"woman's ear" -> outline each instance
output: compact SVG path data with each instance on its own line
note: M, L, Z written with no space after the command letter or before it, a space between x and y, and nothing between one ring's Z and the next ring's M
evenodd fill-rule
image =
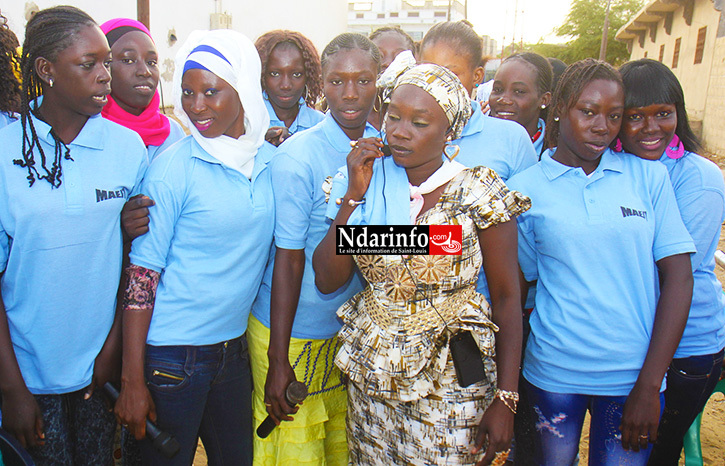
M540 106L542 110L550 105L552 96L551 92L546 91L540 98Z
M485 75L485 71L484 67L478 66L474 69L473 77L474 79L474 86L482 83Z
M34 66L36 74L39 76L42 81L52 87L53 78L54 70L53 64L48 60L42 57L36 58Z

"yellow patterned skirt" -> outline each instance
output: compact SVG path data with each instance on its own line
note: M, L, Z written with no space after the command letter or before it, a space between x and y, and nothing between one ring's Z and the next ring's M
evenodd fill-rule
M339 347L338 339L334 338L326 340L306 340L291 338L289 356L298 381L307 384L310 394L294 417L293 421L283 422L264 440L254 434L254 466L312 465L331 466L348 465L348 448L345 427L347 404L347 391L341 380L341 372L333 362ZM255 428L268 416L264 402L264 388L268 367L269 329L253 316L250 316L247 332L254 384L253 409Z

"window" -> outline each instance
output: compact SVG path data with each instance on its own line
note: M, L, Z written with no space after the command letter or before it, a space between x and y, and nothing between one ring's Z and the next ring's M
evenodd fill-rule
M362 19L364 18L364 14L362 13L356 13L356 19Z
M644 58L647 58L648 57L648 53L646 50L644 53Z
M419 17L419 12L415 11L411 11L410 13L409 11L407 16L412 18L415 17L415 18Z
M694 64L698 64L702 63L704 52L706 33L707 27L706 26L699 29L694 60Z
M383 13L378 13L377 16L378 19L382 19L385 18L385 14Z
M397 12L390 12L390 17L393 18L397 18L399 15L399 13Z
M447 15L448 14L444 11L438 11L434 12L434 17L439 18L445 18Z
M673 69L677 68L679 59L681 44L681 38L677 38L675 42L673 55L672 68Z
M660 47L659 54L659 61L662 62L663 62L665 50L665 46L663 43Z

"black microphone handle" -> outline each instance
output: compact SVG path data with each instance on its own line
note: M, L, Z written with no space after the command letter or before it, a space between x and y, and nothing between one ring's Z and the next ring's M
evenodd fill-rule
M289 406L294 407L305 399L308 393L307 388L302 382L296 381L292 381L288 386L285 392L286 400ZM258 427L256 431L257 435L263 439L269 436L276 426L276 425L271 415L268 415Z
M147 418L145 422L146 430L146 436L152 443L155 449L167 458L171 459L179 452L180 446L177 440L168 433L161 430ZM108 395L112 398L114 402L118 399L119 393L115 386L108 381L104 386L104 388Z

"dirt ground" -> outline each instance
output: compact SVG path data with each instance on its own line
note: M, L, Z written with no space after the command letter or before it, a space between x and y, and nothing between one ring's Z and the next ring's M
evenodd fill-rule
M704 466L725 466L725 396L721 393L715 393L706 405L702 419L701 439ZM586 465L588 461L588 429L585 428L580 445L580 465ZM193 466L207 466L207 461L203 447L200 442ZM725 157L707 153L707 156L725 170ZM718 249L725 251L725 226L723 229ZM721 283L725 283L725 270L718 267L716 271ZM684 465L684 458L680 458L680 465ZM588 417L584 425L588 426Z

